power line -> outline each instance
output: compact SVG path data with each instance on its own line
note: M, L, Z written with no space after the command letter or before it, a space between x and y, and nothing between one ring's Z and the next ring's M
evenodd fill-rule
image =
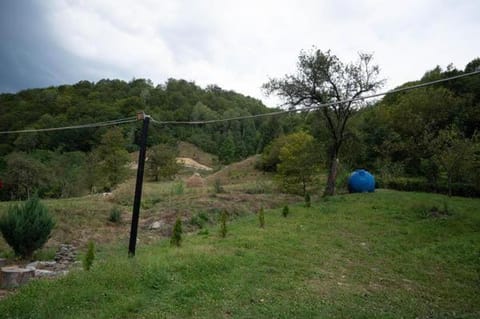
M267 113L234 117L225 119L221 119L198 121L159 121L150 116L151 120L154 124L165 125L196 125L220 123L237 120L251 119L284 114L300 112L318 109L339 104L366 100L389 94L390 94L408 91L456 79L480 74L480 69L472 72L437 80L419 84L417 85L391 90L366 96L325 103L313 106L305 107L301 109L292 109ZM118 119L101 122L69 126L37 129L29 129L10 131L0 131L0 135L7 134L26 133L45 132L78 129L101 127L131 123L137 121L137 117L130 117L128 118Z
M366 100L389 94L403 92L425 87L444 82L475 75L480 74L480 69L472 72L437 80L402 88L387 91L366 96L325 103L313 106L305 107L301 109L292 109L267 113L234 117L225 119L221 119L198 121L159 121L152 118L151 119L154 124L167 125L200 125L205 124L220 123L237 120L251 119L277 115L307 111L340 104Z
M28 129L12 131L1 131L0 134L4 134L27 133L44 132L55 131L77 129L91 128L109 126L129 123L137 121L136 117L131 117L127 118L119 119L101 122L84 124L78 125L59 127L50 128L34 129Z

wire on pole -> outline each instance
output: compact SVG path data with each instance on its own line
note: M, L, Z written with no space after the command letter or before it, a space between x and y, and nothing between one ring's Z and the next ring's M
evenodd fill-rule
M404 92L440 83L450 81L456 79L480 74L480 69L472 72L437 80L402 88L395 89L383 92L360 97L324 103L317 105L305 107L301 109L292 108L291 109L260 114L250 115L221 119L198 121L158 121L153 118L152 119L153 124L165 125L201 125L206 124L221 123L236 120L241 120L258 118L291 113L303 112L341 104L366 100L390 94Z

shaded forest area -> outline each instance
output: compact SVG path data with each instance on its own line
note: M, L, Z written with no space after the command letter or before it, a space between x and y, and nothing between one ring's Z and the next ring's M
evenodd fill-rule
M407 92L391 94L356 111L349 123L343 149L339 155L339 187L345 184L346 178L353 168L366 168L375 173L380 186L398 189L448 193L455 195L480 196L480 76L476 75ZM189 121L219 119L273 112L259 100L213 86L202 88L191 82L171 79L164 84L155 86L150 80L135 79L129 82L118 80L101 80L96 83L85 81L72 85L26 90L18 94L0 94L0 131L47 128L98 122L134 116L141 109L159 121ZM140 127L139 122L120 126L36 133L0 135L0 178L4 184L0 197L4 200L27 197L35 191L44 197L62 197L77 196L90 192L110 190L127 176L126 166L132 159L131 153L137 150ZM321 112L312 111L301 113L195 126L175 125L150 126L148 146L163 144L173 146L180 141L191 142L207 152L217 155L221 164L228 164L258 153L264 153L258 167L275 172L280 163L278 138L301 132L313 137L310 148L313 153L302 165L315 164L320 172L328 167L327 150L328 132ZM404 83L403 87L471 72L480 67L480 58L472 60L462 71L450 66L444 69L437 67L427 72L420 80Z
M272 112L261 101L230 91L226 91L213 85L203 89L191 82L170 79L163 85L154 86L150 80L138 79L128 82L117 80L101 80L96 83L85 81L72 85L27 90L14 94L0 94L0 131L49 128L100 122L135 116L137 111L143 110L154 118L161 121L192 121L218 119ZM110 190L128 175L125 165L135 159L127 153L137 151L141 122L113 127L105 127L46 132L0 135L0 179L4 181L4 187L0 192L1 199L24 198L35 192L44 197L63 197L76 196L89 192ZM179 141L188 141L217 156L222 164L227 164L260 152L276 137L294 130L297 125L292 125L288 118L271 117L198 126L150 126L148 146L163 144L174 146Z

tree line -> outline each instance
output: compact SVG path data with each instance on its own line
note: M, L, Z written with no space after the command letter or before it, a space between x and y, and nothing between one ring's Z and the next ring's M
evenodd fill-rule
M263 169L277 171L285 189L294 187L298 193L305 193L308 187L317 189L314 166L328 172L324 195L334 195L336 186L345 186L348 175L354 168L366 168L375 173L380 186L406 190L441 192L451 195L480 196L480 74L473 75L409 91L388 94L377 102L350 101L367 93L373 93L383 85L378 66L372 64L372 54L359 54L359 60L353 63L343 63L330 51L323 52L315 48L310 51L300 53L297 66L297 72L280 79L272 79L263 86L267 92L276 94L282 98L288 106L301 108L319 106L318 110L308 112L302 127L298 128L297 133L277 139L264 151L260 165ZM424 74L420 80L405 83L398 89L473 72L480 67L480 58L475 58L461 71L450 64L445 70L438 66ZM302 149L298 149L301 145L298 140L300 133L307 135L300 139L304 141ZM297 147L295 152L289 151L293 146ZM342 102L337 104L324 104L332 102ZM286 170L292 166L295 170Z
M479 147L480 109L480 76L476 75L405 92L388 94L376 102L347 101L379 90L384 83L379 67L375 65L371 54L360 54L357 62L344 63L331 52L315 49L300 52L296 72L279 79L271 79L264 84L265 93L278 95L285 103L285 107L300 109L313 106L319 107L305 112L201 125L151 125L148 142L151 158L149 172L153 181L171 175L178 169L172 159L161 154L174 154L177 141L188 141L217 156L222 164L228 164L254 154L262 154L258 167L267 171L276 171L283 190L303 194L321 189L319 179L327 171L327 179L323 194L331 195L344 185L349 173L356 168L364 168L373 172L381 186L409 190L433 191L459 195L476 196L480 195L480 151ZM159 121L202 121L268 113L279 109L267 108L261 101L212 85L202 88L192 82L170 79L163 84L154 86L150 80L134 79L129 82L105 79L95 82L82 81L72 85L26 90L18 94L0 94L0 131L46 128L97 122L133 116L141 109ZM0 191L0 199L25 198L36 192L45 197L69 197L91 192L110 190L132 172L127 165L136 159L131 154L138 149L140 122L123 126L36 133L0 135L0 177L5 186ZM400 88L473 72L480 66L480 58L475 58L462 70L451 65L444 69L437 67L426 72L421 79L403 84Z
M272 111L259 100L230 91L226 91L215 85L202 88L192 82L170 79L161 85L154 86L150 80L136 79L129 82L105 79L95 82L81 81L73 85L24 90L15 94L0 94L0 131L10 131L26 129L37 129L93 123L134 116L140 109L160 121L193 121L219 119L264 113ZM0 199L26 198L33 192L40 192L40 196L61 197L80 195L86 192L110 190L130 173L124 167L136 159L128 154L138 150L141 123L135 123L115 127L85 128L87 129L0 135L0 178L5 186L0 191ZM178 141L188 141L208 152L217 155L221 163L227 164L260 152L276 137L291 130L290 122L281 118L259 118L255 119L197 126L152 125L149 131L148 144L149 148L157 145L172 150ZM164 173L158 165L150 171L156 181ZM169 159L170 171L176 169ZM156 151L152 147L152 154L162 154ZM167 160L159 158L161 164Z

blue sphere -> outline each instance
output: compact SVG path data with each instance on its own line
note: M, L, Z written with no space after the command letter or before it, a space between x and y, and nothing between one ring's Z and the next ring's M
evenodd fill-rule
M375 188L375 180L374 176L367 171L362 169L358 169L353 172L350 176L348 180L348 189L350 193L374 192Z

